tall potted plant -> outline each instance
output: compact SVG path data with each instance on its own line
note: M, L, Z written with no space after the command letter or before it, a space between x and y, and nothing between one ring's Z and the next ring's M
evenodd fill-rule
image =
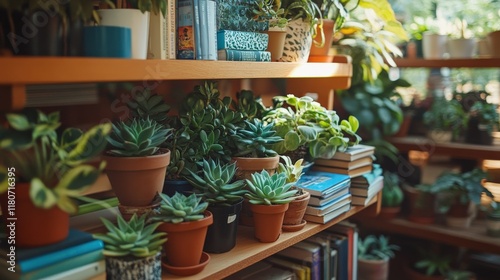
M108 140L110 147L102 157L108 162L106 171L112 187L119 201L121 206L120 210L124 213L130 214L136 211L146 211L151 208L158 193L162 192L165 175L170 159L170 150L159 147L170 135L171 130L153 120L147 118L135 118L125 121L120 121L114 124L112 132Z
M0 201L5 225L9 225L7 218L16 218L15 228L16 238L16 246L25 247L41 246L57 242L67 238L69 231L69 213L77 212L77 206L73 199L79 197L84 190L96 181L104 167L104 162L97 167L86 163L91 159L100 154L106 146L106 137L112 129L109 123L95 126L85 132L75 128L67 128L59 136L57 130L61 125L58 112L47 114L40 111L27 111L23 113L6 115L9 127L0 127ZM11 213L9 206L15 202L15 211Z
M237 228L244 194L248 192L244 189L245 185L244 180L234 180L236 172L236 163L230 163L223 164L218 161L210 160L203 160L203 173L202 177L191 171L191 176L187 178L188 182L195 187L195 192L205 201L209 203L207 210L211 212L213 216L213 224L209 226L205 241L204 250L210 253L222 253L230 250L236 245Z
M379 280L387 280L389 275L389 260L395 256L395 251L399 250L399 246L389 243L389 238L383 235L375 236L377 235L369 235L364 238L359 238L357 250L358 252L358 276L360 280L366 279Z
M125 275L127 279L147 279L158 280L162 278L161 267L161 256L162 246L167 240L165 232L155 232L156 228L160 225L160 222L152 223L148 223L146 214L138 216L135 213L128 222L124 220L122 216L117 215L117 225L104 218L100 218L108 231L109 232L93 234L94 238L104 241L104 253L106 264L106 275L107 279L116 280L124 279Z
M379 216L386 218L391 219L395 217L399 214L404 197L403 196L403 192L399 184L400 181L397 173L386 171L384 174L384 186L382 190L382 205Z
M162 201L159 209L154 210L151 220L162 222L157 230L168 233L168 240L164 245L164 250L166 258L163 263L169 272L179 275L189 275L197 273L205 267L209 260L209 255L203 252L203 250L207 229L213 222L213 217L211 213L207 211L208 203L203 201L194 194L187 196L177 193L170 197L163 193L160 194Z
M268 243L276 241L280 237L285 212L288 208L290 202L296 198L294 196L297 190L290 190L294 183L286 183L286 173L279 173L269 174L265 169L260 172L251 174L251 179L246 179L249 191L245 196L249 199L250 206L253 216L255 231L255 237L261 242Z

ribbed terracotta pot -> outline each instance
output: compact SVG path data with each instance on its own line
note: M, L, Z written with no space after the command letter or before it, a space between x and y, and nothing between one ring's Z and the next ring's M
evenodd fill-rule
M160 153L156 155L141 157L119 157L106 155L102 157L107 163L105 171L110 181L112 188L121 204L129 206L146 206L151 204L157 194L162 192L167 167L170 162L170 151L167 149L160 149Z
M58 207L54 207L47 209L38 208L33 204L29 195L29 191L30 187L29 183L16 183L16 188L11 193L7 192L0 195L1 210L4 215L2 215L6 228L5 228L7 236L15 236L15 247L38 247L56 243L65 239L69 233L69 214L65 212ZM9 211L9 202L15 207Z
M358 259L358 280L387 280L389 275L389 260L372 260Z
M168 240L163 245L167 261L170 266L183 267L193 266L199 264L202 254L208 226L213 223L213 217L211 212L205 211L204 213L205 217L201 220L189 222L184 222L176 224L170 223L163 223L158 227L157 231L166 232Z
M106 279L111 280L134 279L143 279L158 280L162 279L161 260L161 252L158 252L156 255L144 258L123 258L107 257L105 258L106 266Z
M310 193L304 190L302 190L303 193L294 200L289 203L289 206L285 213L283 223L283 231L294 231L299 230L304 227L303 219L308 203L310 199ZM302 227L298 228L293 226L297 226L302 224Z
M250 206L253 216L255 232L254 231L255 236L260 242L267 243L275 242L279 237L281 233L283 221L285 213L289 206L289 204L267 205L259 205L251 204Z

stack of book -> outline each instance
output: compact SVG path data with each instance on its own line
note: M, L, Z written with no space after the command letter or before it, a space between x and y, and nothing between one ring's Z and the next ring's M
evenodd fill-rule
M350 176L343 174L339 174L317 171L309 171L301 177L297 185L310 193L311 197L305 213L304 218L307 221L324 224L350 209L351 196L349 191L350 181Z
M53 244L40 247L30 248L18 248L11 244L6 240L1 240L0 248L2 261L0 267L0 279L37 279L46 278L55 280L58 279L88 279L105 273L105 262L103 254L103 241L94 239L91 234L79 230L71 229L68 236L64 241Z
M359 144L348 148L345 152L336 152L332 158L328 159L315 159L312 169L314 170L348 175L352 178L371 172L373 160L373 156L375 149L373 146Z
M217 33L217 38L218 60L237 61L253 61L266 62L271 61L271 52L266 51L268 44L268 34L266 33L242 31L226 30L219 30Z
M372 199L374 197L382 190L383 186L383 171L379 164L374 164L371 172L352 178L351 179L351 186L350 190L352 195L352 204L357 205L366 206Z

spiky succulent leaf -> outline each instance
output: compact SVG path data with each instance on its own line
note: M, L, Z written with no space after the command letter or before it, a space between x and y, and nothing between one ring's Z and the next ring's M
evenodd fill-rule
M165 194L160 194L161 202L160 209L154 211L154 214L151 220L160 221L174 223L178 223L188 221L194 221L202 219L204 216L203 212L205 211L208 206L208 202L202 202L202 199L197 197L194 193L188 196L186 196L181 193L176 192L171 198Z
M273 123L265 123L258 119L253 119L252 121L245 120L245 127L236 129L234 133L231 136L234 141L235 149L234 156L247 156L259 158L276 156L277 152L273 150L273 146L283 141L282 137L276 134Z

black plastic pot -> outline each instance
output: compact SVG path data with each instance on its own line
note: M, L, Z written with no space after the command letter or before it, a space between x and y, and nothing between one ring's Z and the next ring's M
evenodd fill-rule
M185 180L165 180L163 190L162 192L167 195L171 197L172 196L177 192L181 193L185 195L190 195L193 191L193 186L189 184L189 182Z
M470 118L468 124L468 128L466 132L465 138L465 142L470 144L487 145L492 145L493 143L493 137L491 133L485 128L482 127L479 123L478 119L476 118Z
M205 240L204 251L210 253L223 253L231 250L236 244L236 240L239 216L241 211L243 199L242 198L239 202L233 205L226 206L216 205L218 206L210 205L207 210L211 212L213 216L213 224L209 226Z

